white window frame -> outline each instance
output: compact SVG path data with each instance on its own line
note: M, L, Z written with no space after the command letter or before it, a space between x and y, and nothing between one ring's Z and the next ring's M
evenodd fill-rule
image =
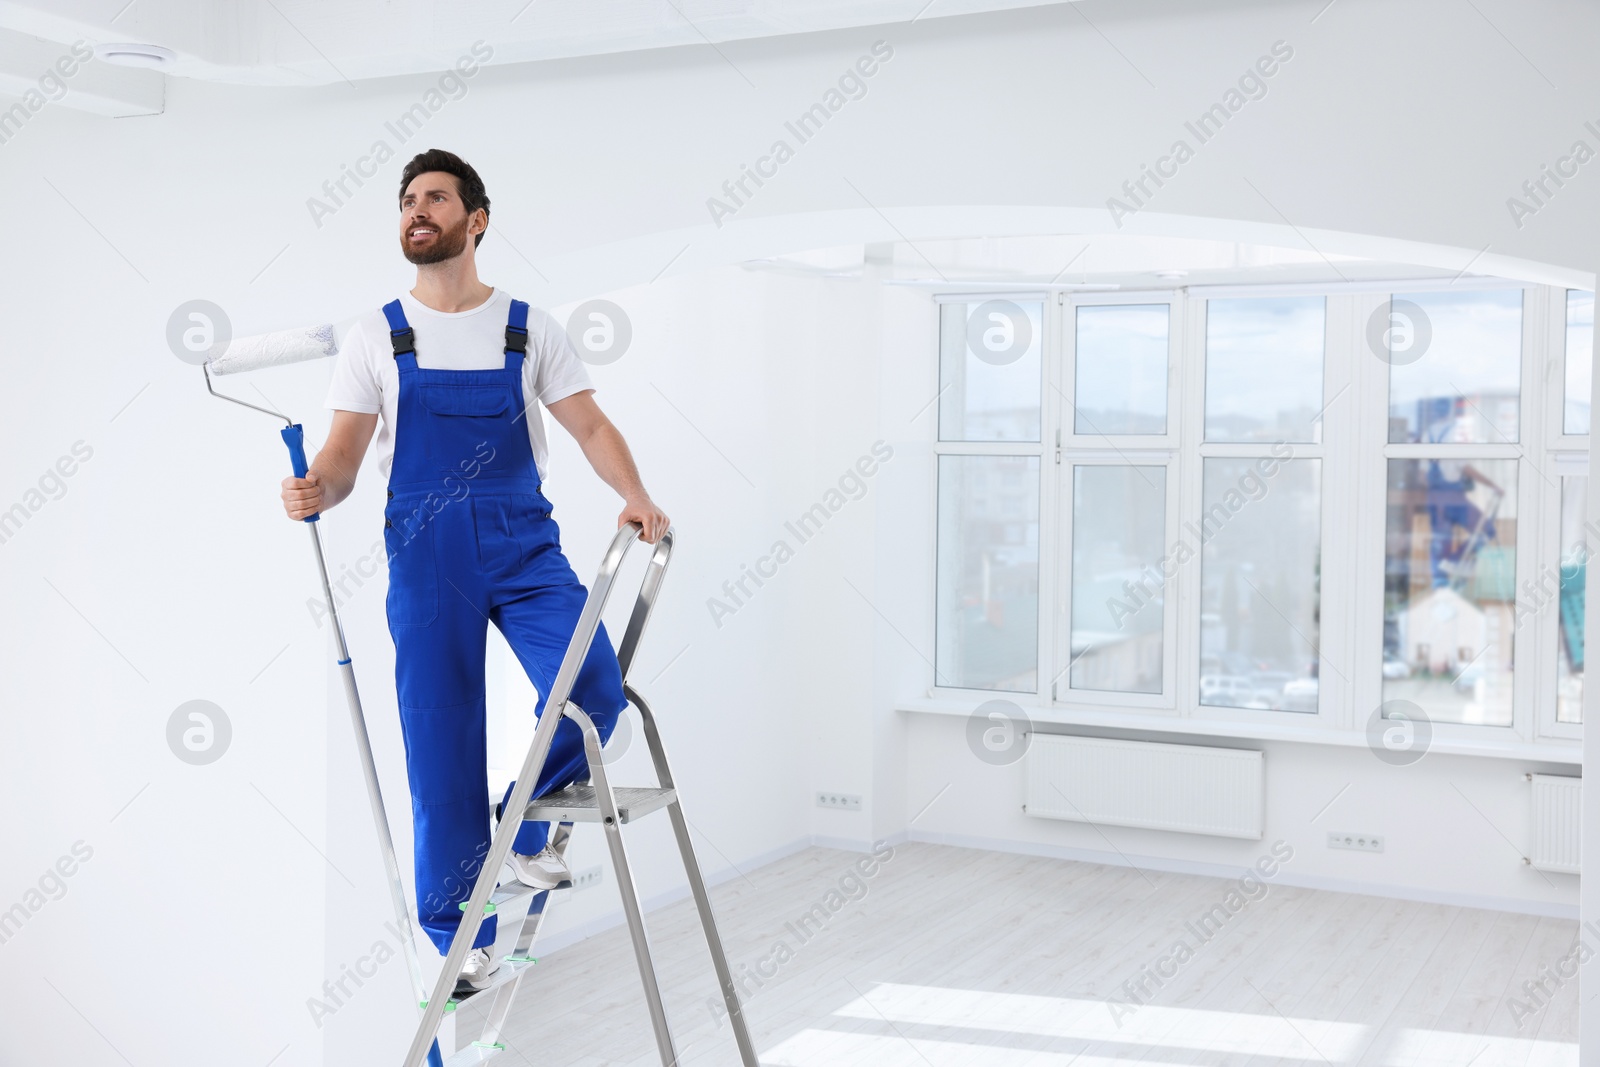
M1528 627L1537 631L1541 659L1549 657L1548 668L1539 672L1536 702L1538 736L1562 739L1582 739L1582 723L1564 723L1557 720L1559 681L1560 634L1559 629L1559 595L1549 602L1536 607L1535 625ZM1546 499L1541 509L1544 521L1541 539L1550 555L1548 565L1558 584L1560 575L1560 519L1561 495L1559 489L1566 477L1588 475L1587 458L1566 451L1552 454L1548 469L1558 488L1546 491ZM1531 606L1538 604L1530 599Z
M1154 449L1174 450L1179 446L1181 418L1178 351L1187 301L1181 290L1143 290L1145 291L1071 294L1059 293L1055 302L1060 316L1057 333L1060 342L1059 351L1045 354L1058 366L1061 382L1055 398L1059 403L1059 417L1053 425L1059 434L1058 442L1063 448L1133 453ZM1166 432L1159 435L1076 433L1076 407L1077 311L1084 307L1163 304L1169 304L1169 321L1166 378Z
M1077 710L1134 709L1177 717L1177 689L1175 585L1164 591L1162 689L1158 694L1127 693L1073 688L1070 684L1071 630L1073 472L1077 466L1160 466L1166 468L1164 544L1171 544L1176 535L1179 480L1178 447L1182 417L1177 352L1184 319L1184 297L1180 289L1055 294L1057 348L1045 355L1060 384L1051 390L1054 407L1049 425L1055 442L1053 480L1057 511L1054 522L1056 540L1048 542L1055 559L1051 629L1056 638L1049 662L1052 703ZM1169 304L1166 433L1162 435L1107 435L1075 433L1075 409L1077 310L1086 306L1162 304Z
M1325 311L1323 347L1323 410L1344 384L1333 376L1335 343L1335 296L1310 292L1284 292L1271 286L1232 287L1220 293L1191 293L1185 336L1190 357L1185 359L1185 432L1180 453L1194 465L1185 476L1181 514L1186 521L1198 521L1202 506L1204 459L1212 458L1251 458L1271 454L1268 443L1205 442L1206 342L1209 299L1323 295ZM1329 622L1330 600L1324 595L1320 598L1321 614L1317 644L1319 663L1318 711L1308 712L1240 708L1201 704L1199 694L1202 595L1201 574L1202 562L1197 560L1187 577L1179 640L1184 652L1179 671L1184 703L1195 720L1248 726L1301 727L1309 730L1339 728L1337 709L1342 707L1343 683L1337 672L1331 674L1326 665L1331 655L1344 654L1345 628ZM1337 560L1337 540L1346 532L1331 520L1328 503L1332 482L1328 468L1327 431L1323 428L1314 442L1291 442L1294 460L1313 459L1319 462L1321 587L1325 590L1330 586L1330 546ZM1341 581L1341 570L1333 570L1332 580ZM1334 650L1329 649L1329 636L1334 637Z
M1537 399L1545 346L1537 328L1541 286L1504 281L1497 285L1476 285L1472 288L1500 291L1523 291L1517 444L1499 442L1474 445L1388 444L1389 365L1380 359L1357 360L1358 366L1370 362L1368 387L1363 391L1363 424L1383 430L1362 435L1375 445L1368 474L1362 480L1367 514L1375 517L1360 528L1371 548L1366 569L1357 571L1375 592L1356 626L1367 637L1359 675L1366 684L1357 690L1366 696L1353 706L1376 709L1382 705L1382 630L1386 524L1387 464L1390 459L1445 457L1517 460L1517 496L1516 589L1535 575L1543 549L1540 533L1540 502L1539 473L1529 465L1543 462L1544 422ZM1509 726L1432 721L1433 738L1453 742L1488 738L1527 742L1533 740L1537 678L1530 678L1529 663L1541 663L1537 629L1525 627L1514 634L1512 720ZM1357 312L1363 323L1395 295L1445 290L1448 283L1400 283L1358 302Z
M1050 516L1054 506L1046 443L1050 432L1054 338L1058 323L1049 292L1020 290L1015 292L940 292L932 294L931 309L935 349L933 363L933 390L940 396L934 403L932 426L933 461L930 474L929 495L932 504L934 542L931 603L933 607L928 632L932 654L929 670L934 677L930 692L953 696L958 694L977 703L995 699L1048 700L1048 680L1051 669L1049 621L1052 613L1043 610L1051 587L1047 582L1056 558L1048 538L1056 536ZM1036 686L1034 691L970 688L939 685L937 677L939 611L938 606L938 563L939 469L944 456L1017 456L1038 458L1040 471L1039 500L1038 618L1036 624ZM1041 388L1040 439L1036 441L946 441L941 439L938 406L942 401L939 345L942 338L941 307L945 304L979 304L991 300L1009 300L1018 304L1041 303Z
M1546 341L1548 355L1544 380L1554 383L1546 411L1549 427L1548 444L1551 449L1563 451L1580 450L1587 454L1591 436L1587 434L1568 434L1564 433L1567 360L1566 343L1568 294L1577 290L1565 286L1551 287L1547 298L1550 302L1549 329ZM1595 413L1590 411L1592 431Z
M1061 540L1054 545L1058 583L1053 593L1055 631L1058 636L1051 668L1054 702L1062 707L1089 710L1116 708L1138 709L1174 716L1178 715L1176 646L1178 613L1174 609L1178 583L1169 583L1163 591L1162 691L1155 693L1139 693L1075 688L1070 684L1073 564L1071 547L1074 528L1074 476L1079 467L1158 467L1164 470L1164 519L1161 544L1170 546L1178 535L1179 464L1176 450L1148 450L1139 453L1084 449L1066 450L1054 469L1060 513L1056 523Z

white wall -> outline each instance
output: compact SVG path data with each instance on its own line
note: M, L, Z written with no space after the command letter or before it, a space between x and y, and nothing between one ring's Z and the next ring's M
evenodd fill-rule
M1023 764L989 768L973 758L964 734L964 717L916 716L907 753L910 794L924 803L940 798L917 824L916 838L950 844L1092 860L1149 869L1225 875L1253 863L1280 839L1295 851L1274 881L1286 884L1565 917L1576 917L1577 876L1537 871L1523 863L1531 821L1526 771L1566 773L1568 769L1510 760L1431 754L1417 766L1387 767L1362 748L1246 741L1235 745L1265 753L1265 822L1261 841L1227 839L1043 819L1024 814ZM1329 849L1325 837L1331 831L1385 836L1385 852L1374 854Z
M304 205L431 84L413 77L296 92L169 82L164 115L112 121L52 108L0 149L9 413L0 467L0 502L9 507L80 438L95 454L0 552L9 724L0 770L10 808L0 908L18 900L79 839L95 852L0 950L0 992L29 1010L0 1040L0 1058L34 1063L65 1042L79 1064L255 1062L301 1067L365 1034L402 1042L410 1011L396 994L367 988L321 1032L304 1007L324 977L365 950L386 911L338 723L344 712L325 685L326 650L303 605L313 588L304 534L281 519L275 495L285 462L270 421L204 397L197 372L165 350L164 323L178 303L201 296L228 308L240 332L343 317L389 298L409 277L388 242L398 158L318 229ZM1576 1L1466 8L1442 2L1194 5L1174 2L1050 9L523 68L487 69L403 151L448 145L486 173L499 237L484 242L484 275L545 306L761 255L842 243L955 234L1109 229L1103 202L1279 38L1296 57L1126 228L1189 233L1235 218L1268 239L1289 223L1320 249L1340 249L1340 231L1425 243L1439 267L1492 269L1502 256L1593 271L1600 196L1587 169L1518 229L1504 200L1581 136L1596 98L1595 9ZM858 364L845 346L816 378L773 360L777 345L811 367L804 322L748 348L750 367L706 349L688 307L662 329L678 343L640 350L599 376L608 409L639 439L645 472L685 534L643 667L664 663L677 630L698 642L650 691L682 728L673 748L703 835L739 864L812 833L864 841L900 828L922 802L915 773L900 787L892 697L920 668L888 622L927 615L892 569L917 525L917 451L900 445L869 511L849 510L731 625L713 632L691 594L714 586L888 426L912 423L914 408L892 389L911 348ZM714 229L704 203L881 36L896 56L731 222ZM558 447L553 487L579 574L590 574L611 519L573 450ZM235 725L232 748L208 768L183 765L167 749L162 728L177 704L199 696L222 705ZM374 724L387 715L381 600L373 590L351 618ZM263 374L253 385L317 429L323 367ZM807 808L811 788L856 789L873 797L860 818ZM747 459L751 490L654 393L652 379L727 453ZM404 806L394 733L376 728L391 802ZM789 794L768 808L717 803L721 784ZM708 732L748 718L759 725L716 750L716 764L696 760ZM732 347L764 307L714 305ZM327 528L338 551L364 551L369 536L343 514ZM641 832L640 870L667 871L662 842ZM884 612L851 614L845 575ZM856 311L869 337L889 332L864 306ZM938 760L939 726L912 747ZM862 753L863 713L878 744Z

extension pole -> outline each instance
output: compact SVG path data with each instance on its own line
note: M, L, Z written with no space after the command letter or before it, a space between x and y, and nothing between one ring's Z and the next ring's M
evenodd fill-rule
M387 876L398 929L403 932L402 942L419 1008L427 994L404 890L352 663L330 582L317 520L321 516L314 514L303 520L309 529L337 649L340 670L381 853ZM290 422L281 432L290 454L295 477L304 479L308 469L301 425ZM444 1067L436 1039L427 1057L430 1067Z

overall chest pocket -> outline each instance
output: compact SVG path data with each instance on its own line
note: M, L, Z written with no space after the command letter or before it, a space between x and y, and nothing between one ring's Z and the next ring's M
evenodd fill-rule
M470 477L477 472L505 469L511 451L509 445L515 432L528 433L517 416L511 390L503 385L457 385L426 383L419 386L418 400L428 415L429 456L438 470Z
M510 390L502 385L458 385L427 383L419 386L419 396L423 406L433 414L449 416L478 417L492 417L504 414L511 406Z

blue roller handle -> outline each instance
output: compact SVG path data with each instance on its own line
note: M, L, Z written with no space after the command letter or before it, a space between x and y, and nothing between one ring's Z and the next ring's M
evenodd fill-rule
M281 430L282 437L289 451L295 477L302 479L306 477L308 465L304 449L304 437L302 424L291 424ZM320 516L315 513L302 520L306 522L315 522Z
M443 1061L438 1044L436 1039L428 1055L428 1063L429 1067L443 1067Z

